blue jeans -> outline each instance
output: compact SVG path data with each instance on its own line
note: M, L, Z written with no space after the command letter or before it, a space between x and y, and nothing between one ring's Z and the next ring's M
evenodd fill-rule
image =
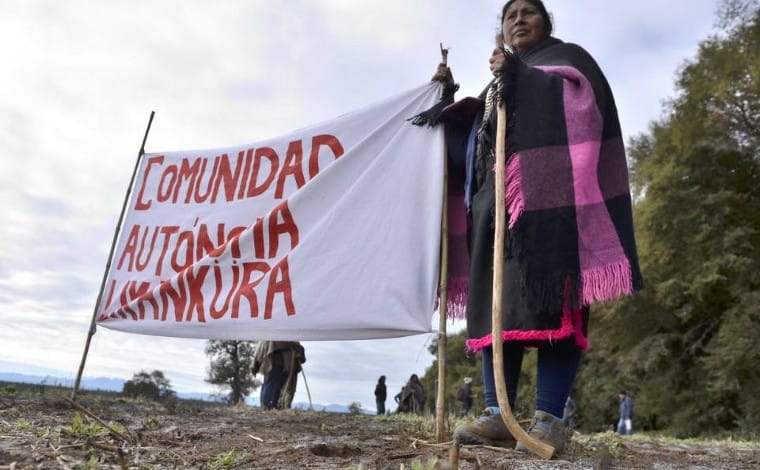
M536 410L543 411L561 419L564 411L564 406L572 388L581 358L581 350L571 340L538 347L536 399ZM517 389L524 352L524 344L515 342L506 342L503 347L504 357L504 373L510 407L514 410L516 398ZM498 407L493 369L493 347L483 348L483 359L482 366L485 402L488 407Z
M631 420L629 419L620 418L617 427L617 433L623 435L631 435L633 431L632 424Z
M280 369L272 369L269 374L265 378L261 390L261 407L265 409L273 409L277 407L282 387L284 386L288 376L288 372Z

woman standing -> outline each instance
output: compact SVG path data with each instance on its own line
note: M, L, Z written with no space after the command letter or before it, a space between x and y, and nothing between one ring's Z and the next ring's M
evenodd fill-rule
M374 393L376 399L377 415L381 416L385 415L385 403L387 396L386 378L383 374L379 378L375 388Z
M501 36L509 49L494 48L489 63L495 78L478 99L468 98L447 107L440 118L446 125L452 181L462 179L464 192L464 204L450 202L450 227L466 219L467 237L450 236L450 312L466 312L469 349L482 352L484 392L488 414L456 430L454 436L459 443L513 446L515 441L500 417L494 380L491 330L493 270L496 109L499 97L506 102L508 118L505 182L507 218L504 256L503 309L504 372L510 405L514 408L524 348L538 348L536 411L528 433L562 451L567 440L562 411L573 384L583 350L588 347L587 334L589 304L631 294L642 286L634 240L625 152L615 104L609 85L595 61L583 48L552 37L552 20L541 0L509 0L502 8ZM433 79L442 81L450 90L454 82L450 71L442 64Z

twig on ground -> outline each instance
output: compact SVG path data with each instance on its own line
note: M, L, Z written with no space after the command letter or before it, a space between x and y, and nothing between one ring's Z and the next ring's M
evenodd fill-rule
M416 449L418 444L425 447L443 448L447 448L452 445L453 441L448 441L440 443L430 443L427 441L421 439L410 437L411 441L412 439L411 447Z
M411 452L413 453L408 453L392 455L387 458L390 460L403 459L417 457L418 455L417 453Z
M99 442L95 441L88 441L88 445L89 445L98 449L107 451L112 452L118 452L119 448L116 446L109 444Z
M72 448L78 448L82 446L82 442L78 442L78 443L67 445L53 446L53 444L49 443L50 448L57 454L61 449Z
M478 447L489 450L501 453L507 454L518 455L522 454L522 453L514 449L509 449L501 447L483 445L481 446L470 446L473 447Z

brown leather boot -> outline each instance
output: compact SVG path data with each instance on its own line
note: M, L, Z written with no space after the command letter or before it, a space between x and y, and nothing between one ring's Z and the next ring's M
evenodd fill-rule
M457 427L454 433L454 441L463 445L486 445L509 448L514 448L516 441L509 431L506 427L500 414L494 414L487 408L482 416L470 423Z
M537 410L528 431L529 435L537 439L554 447L555 449L555 454L564 450L568 436L567 429L562 419L557 418L548 413ZM528 448L518 442L515 449L522 452L529 452Z

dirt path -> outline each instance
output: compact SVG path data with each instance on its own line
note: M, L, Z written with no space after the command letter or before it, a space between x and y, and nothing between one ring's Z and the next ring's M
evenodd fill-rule
M350 469L448 468L448 448L425 445L425 440L432 441L433 421L404 416L382 417L288 410L271 412L250 408L179 404L172 412L158 404L107 399L96 396L84 396L79 403L112 428L112 432L73 409L63 398L0 399L0 469L43 469L108 468L153 469L176 468L218 469L226 468L249 469L345 468ZM567 450L550 462L512 451L499 452L477 447L462 448L459 469L583 469L607 468L640 469L740 469L760 467L760 444L721 442L710 443L656 439L640 437L625 438L612 434L581 435L576 433Z

